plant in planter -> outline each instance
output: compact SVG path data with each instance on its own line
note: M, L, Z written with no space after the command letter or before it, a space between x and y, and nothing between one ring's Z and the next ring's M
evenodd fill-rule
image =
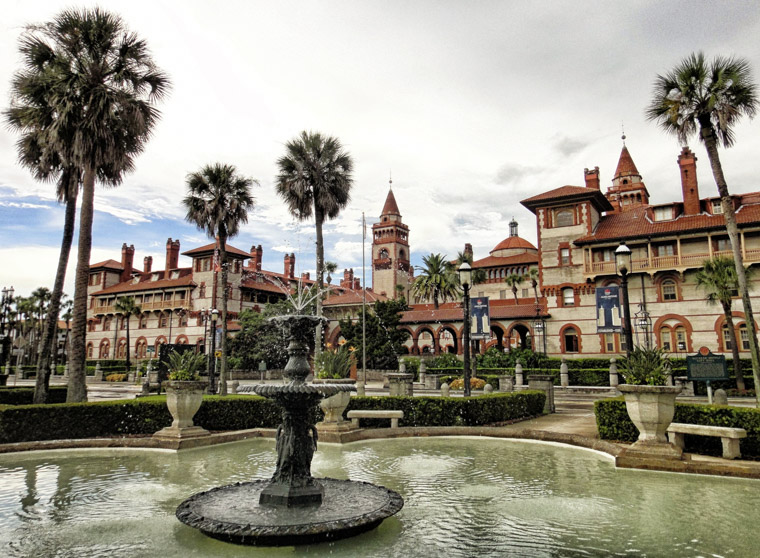
M626 383L617 386L624 395L628 414L639 431L638 439L629 450L671 458L681 458L682 450L667 442L666 431L673 419L675 408L675 398L682 388L665 385L666 377L670 372L670 362L661 348L635 347L628 358L622 359L619 369Z
M167 406L173 418L171 426L164 428L153 435L160 438L176 439L202 436L210 434L206 430L193 424L193 418L200 407L206 383L200 380L198 371L203 362L203 355L191 352L180 353L173 351L169 356L168 364L169 374L169 380L164 383L167 396Z
M340 383L355 384L355 379L350 377L352 368L356 366L356 360L354 354L356 349L342 340L337 348L333 348L328 342L326 350L321 352L315 361L316 378L315 383ZM350 429L350 423L344 421L343 414L350 401L350 392L343 391L321 400L319 404L324 413L324 420L316 425L319 430L345 430Z

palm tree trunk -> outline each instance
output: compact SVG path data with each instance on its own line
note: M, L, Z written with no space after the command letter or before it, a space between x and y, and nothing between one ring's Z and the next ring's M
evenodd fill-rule
M123 319L126 319L126 353L125 353L127 373L129 373L131 361L130 360L130 321L131 313L127 313ZM119 348L115 344L114 351L115 351Z
M714 129L703 126L701 132L705 143L713 174L721 199L721 205L729 238L732 248L736 268L737 282L742 299L745 318L747 324L757 404L760 408L760 354L758 350L757 334L743 261L738 231L733 207L724 175L722 169Z
M72 344L69 362L69 380L67 398L67 402L82 402L87 401L86 379L86 335L89 264L91 252L93 215L94 211L94 200L95 170L89 166L84 172L82 202L80 210L80 220L77 264L75 278L75 287L73 313L72 335Z
M513 286L512 289L515 300L516 305L518 305L518 298L517 294L518 290L516 286Z
M322 293L324 281L324 248L322 227L324 219L324 215L322 211L318 206L315 198L315 219L316 229L317 259L316 263L317 267L317 286L318 290L316 300L316 315L322 317ZM322 346L322 335L323 323L318 323L315 329L315 359L320 354Z
M76 201L78 193L78 184L65 200L65 217L63 234L54 284L47 319L44 330L41 351L37 361L35 389L33 400L33 404L42 404L46 402L49 387L50 373L49 362L57 331L57 320L60 309L60 305L68 262L73 238L76 213Z
M228 294L227 279L228 271L227 266L226 243L226 236L220 234L219 236L221 275L222 305L221 315L222 325L222 334L219 348L221 352L219 383L219 393L222 397L227 395L227 328Z
M738 390L743 391L745 390L745 386L742 373L741 366L738 342L731 313L731 307L724 307L724 313L726 320L726 324L729 329L729 336L732 347L732 352L733 366Z

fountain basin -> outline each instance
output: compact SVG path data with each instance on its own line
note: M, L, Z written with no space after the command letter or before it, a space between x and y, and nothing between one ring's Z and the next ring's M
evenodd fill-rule
M398 493L383 487L364 482L324 478L316 480L324 490L321 505L292 507L259 505L261 491L269 485L268 479L219 487L195 495L186 500L177 508L176 515L181 522L217 539L239 544L269 546L298 545L345 538L359 534L374 528L387 518L397 513L403 506L403 500Z

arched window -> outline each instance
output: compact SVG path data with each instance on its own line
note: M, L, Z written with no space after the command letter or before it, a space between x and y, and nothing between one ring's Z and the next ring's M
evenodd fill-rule
M686 330L683 326L679 326L675 328L676 342L676 347L677 351L682 352L687 351L687 341Z
M750 351L749 338L748 331L746 323L744 323L739 326L739 335L738 341L740 348L740 350L745 351Z
M379 254L379 258L381 259L385 259L389 258L389 253L387 249L384 248L380 250Z
M563 348L563 352L568 353L575 353L579 352L578 335L574 327L569 327L564 330L562 334Z
M723 346L725 351L731 351L733 348L731 341L730 329L727 324L724 324L722 328Z
M168 327L168 315L162 312L159 316L159 328L164 328Z
M147 328L148 318L147 314L141 314L139 317L138 325L138 329L145 329Z
M665 279L661 284L661 292L663 301L673 301L677 300L677 293L676 284L674 280L670 279Z
M116 358L121 359L126 358L126 349L127 351L126 339L122 339L118 342L116 354Z
M406 259L406 254L404 250L405 249L400 249L399 252L399 258L402 259Z
M147 351L147 342L143 337L136 342L136 358L141 359L146 357Z
M99 353L99 359L105 359L109 358L110 344L108 340L104 340L100 342Z
M574 306L575 302L574 291L572 287L567 287L562 289L563 302L563 306Z
M184 327L188 325L188 317L187 312L184 312L179 314L178 321L178 327Z
M88 360L93 358L93 343L91 342L90 341L87 345L87 346L86 352Z
M574 210L569 208L565 208L556 211L555 216L555 226L558 227L570 226L574 225Z
M667 352L671 352L672 350L671 329L666 326L661 328L660 333L660 348Z

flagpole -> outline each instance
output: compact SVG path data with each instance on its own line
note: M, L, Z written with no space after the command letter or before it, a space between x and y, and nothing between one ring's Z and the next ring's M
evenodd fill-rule
M362 212L363 241L362 242L362 284L363 288L362 315L362 374L361 391L360 395L364 395L366 388L366 275L365 252L366 230L366 222L364 212Z

